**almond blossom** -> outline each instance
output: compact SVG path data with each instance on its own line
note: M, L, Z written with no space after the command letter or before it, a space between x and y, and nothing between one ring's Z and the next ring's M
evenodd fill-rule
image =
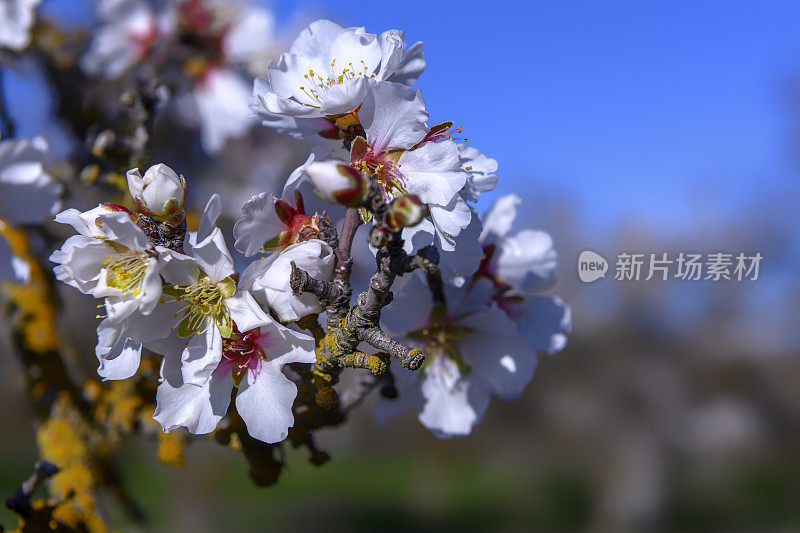
M250 329L250 325L267 317L247 290L237 290L232 259L220 229L212 226L204 228L195 235L195 244L190 246L189 255L162 248L159 263L165 283L164 293L170 300L178 303L180 310L175 316L176 322L173 328L179 337L189 339L181 355L183 378L186 383L204 384L221 359L223 339L231 336L235 323L241 328ZM217 204L219 200L212 198L207 209Z
M248 101L251 92L250 81L239 71L271 56L275 44L274 19L271 13L263 8L233 1L189 0L171 0L157 9L142 0L104 0L98 5L102 23L81 63L83 69L90 74L117 79L142 62L156 71L167 68L169 61L179 61L185 78L170 88L176 93L175 108L182 122L199 128L202 145L207 152L214 154L220 151L227 140L242 136L252 124Z
M390 30L379 35L366 33L365 28L344 28L329 20L318 20L309 25L296 39L290 49L267 67L267 77L256 79L251 107L263 120L264 125L297 136L326 132L327 136L338 138L339 130L345 130L354 125L354 114L365 98L370 80L385 81L413 84L425 67L422 43L417 43L406 51L404 31Z
M390 330L404 333L407 339L424 350L429 357L420 374L414 374L400 368L391 368L401 397L396 400L381 400L376 409L377 418L384 420L410 408L417 408L419 421L439 437L466 436L484 415L492 394L509 401L518 397L533 377L537 359L535 349L519 332L516 325L495 305L491 303L486 287L470 290L445 287L447 307L443 309L418 296L427 290L418 278L414 278L404 287L402 295L388 311L384 318Z
M476 278L490 281L493 288L493 299L518 325L539 352L555 353L563 349L571 326L571 310L559 296L543 296L538 293L552 286L556 280L557 257L551 237L543 231L524 229L514 234L510 233L521 199L514 194L504 196L496 200L483 218L483 229L478 240L485 252Z
M185 381L180 359L173 356L165 357L161 372L162 379L157 392L157 404L154 419L161 424L165 432L184 426L194 435L212 432L227 412L233 388L238 388L235 402L237 411L244 421L251 436L264 442L272 443L284 440L294 421L292 406L297 393L297 386L280 371L288 363L315 363L314 338L285 327L265 316L262 321L253 322L241 333L235 324L232 333L222 341L222 355L206 382L200 385Z
M142 343L166 336L169 322L159 313L154 313L162 294L162 285L157 257L158 253L142 231L131 219L130 214L121 208L104 205L85 213L72 209L63 212L56 217L56 221L72 225L79 233L69 238L49 259L58 265L53 270L57 279L97 298L103 298L106 315L97 329L98 341L96 352L99 362L98 374L105 379L125 379L135 374L140 362Z

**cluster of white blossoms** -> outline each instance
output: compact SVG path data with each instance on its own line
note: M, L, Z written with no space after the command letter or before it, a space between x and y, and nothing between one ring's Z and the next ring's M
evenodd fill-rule
M430 125L421 92L411 88L426 66L421 42L407 48L403 31L392 30L376 35L323 20L310 24L254 84L250 106L266 126L292 135L320 140L307 161L290 175L280 196L265 192L247 201L233 230L235 248L249 259L239 273L217 222L222 206L218 195L209 200L196 232L186 232L183 208L188 182L164 164L126 174L137 212L107 203L84 213L69 208L55 218L77 230L52 257L58 279L101 300L96 354L103 379L125 379L136 373L144 348L163 357L155 418L166 431L185 426L192 433L211 433L228 413L232 390L236 387L235 408L253 438L272 443L285 439L295 420L298 383L308 378L318 404L333 409L332 390L343 367L368 369L399 398L379 400L377 408L380 419L409 408L418 408L420 421L438 436L466 435L485 413L491 393L506 400L518 396L533 377L538 353L553 353L563 348L570 325L569 309L559 298L537 295L555 282L556 256L549 235L534 230L510 231L521 199L513 195L500 198L481 219L473 205L481 194L497 186L496 161L455 139L452 122ZM117 54L116 41L134 34L143 48L169 25L134 2L116 2L132 13L109 24L129 23L132 27L99 34L84 66L114 75L136 58ZM351 299L352 245L370 248L377 264L369 280L355 280L369 289ZM369 224L368 240L353 242L358 225ZM228 101L213 110L223 116L240 103ZM189 19L193 1L177 3ZM324 313L328 324L323 329L317 320Z
M218 152L228 139L242 136L252 124L247 102L251 87L247 73L273 56L277 43L274 15L265 8L233 0L168 0L155 7L146 0L99 0L98 7L99 26L80 64L88 74L114 79L145 65L154 73L159 73L176 93L175 104L177 115L182 122L199 127L203 146L211 154ZM177 80L168 74L173 67L186 75ZM184 88L186 79L191 82Z

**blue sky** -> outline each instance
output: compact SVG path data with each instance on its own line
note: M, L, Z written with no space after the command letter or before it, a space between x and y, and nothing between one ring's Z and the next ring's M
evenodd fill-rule
M647 218L659 223L691 230L691 217L699 208L730 217L753 197L798 195L794 160L789 82L800 79L800 2L514 2L506 0L414 3L406 10L391 2L363 2L320 1L273 4L284 18L298 7L315 6L346 24L363 25L374 34L393 27L406 29L409 41L424 40L429 66L419 83L433 120L454 119L462 125L471 143L501 162L501 192L521 191L532 197L557 193L575 200L587 227L609 228L630 218Z

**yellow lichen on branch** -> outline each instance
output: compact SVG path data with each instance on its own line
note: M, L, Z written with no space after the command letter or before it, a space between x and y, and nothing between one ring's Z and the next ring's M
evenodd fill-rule
M108 531L105 520L98 514L98 505L93 492L96 488L99 474L94 467L93 456L88 443L91 438L91 431L71 401L68 394L61 393L51 409L50 417L42 423L37 432L37 441L42 459L57 465L60 471L48 480L50 498L46 503L53 508L52 519L59 524L72 528L84 528L93 533Z

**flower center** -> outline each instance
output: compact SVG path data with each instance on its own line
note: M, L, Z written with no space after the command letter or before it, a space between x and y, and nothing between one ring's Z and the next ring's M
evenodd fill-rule
M469 372L469 367L465 362L459 348L459 343L467 338L472 330L458 325L452 318L445 315L431 320L428 326L408 334L409 338L416 340L422 344L428 357L423 368L436 364L440 366L443 362L436 363L437 360L442 359L454 364L463 376Z
M403 176L399 169L398 160L404 150L383 150L379 152L374 151L371 147L367 147L365 153L358 159L352 162L352 166L357 170L366 174L372 175L379 187L384 198L396 197L407 193L403 185Z
M165 291L179 301L184 302L187 306L181 319L178 324L178 335L185 337L204 332L208 323L207 319L211 318L219 329L221 334L225 338L230 337L233 330L233 322L223 302L235 292L235 282L229 277L216 284L207 277L203 277L194 284L186 286L174 286Z
M360 60L360 65L354 66L352 62L348 62L346 66L340 71L337 70L337 59L332 59L328 73L322 73L311 68L304 76L305 80L304 84L299 86L300 90L321 105L305 104L309 106L317 108L321 106L322 102L330 87L342 84L347 81L368 75L369 67L364 60ZM375 73L369 76L375 78Z
M238 386L247 371L258 372L261 366L261 361L266 358L265 354L262 347L259 343L261 336L260 329L254 329L241 334L234 324L232 333L229 338L223 339L223 351L221 364L230 365L234 383Z
M128 251L109 256L103 263L107 270L107 285L125 292L128 292L136 296L140 295L141 287L146 271L147 265L147 254L143 252Z

